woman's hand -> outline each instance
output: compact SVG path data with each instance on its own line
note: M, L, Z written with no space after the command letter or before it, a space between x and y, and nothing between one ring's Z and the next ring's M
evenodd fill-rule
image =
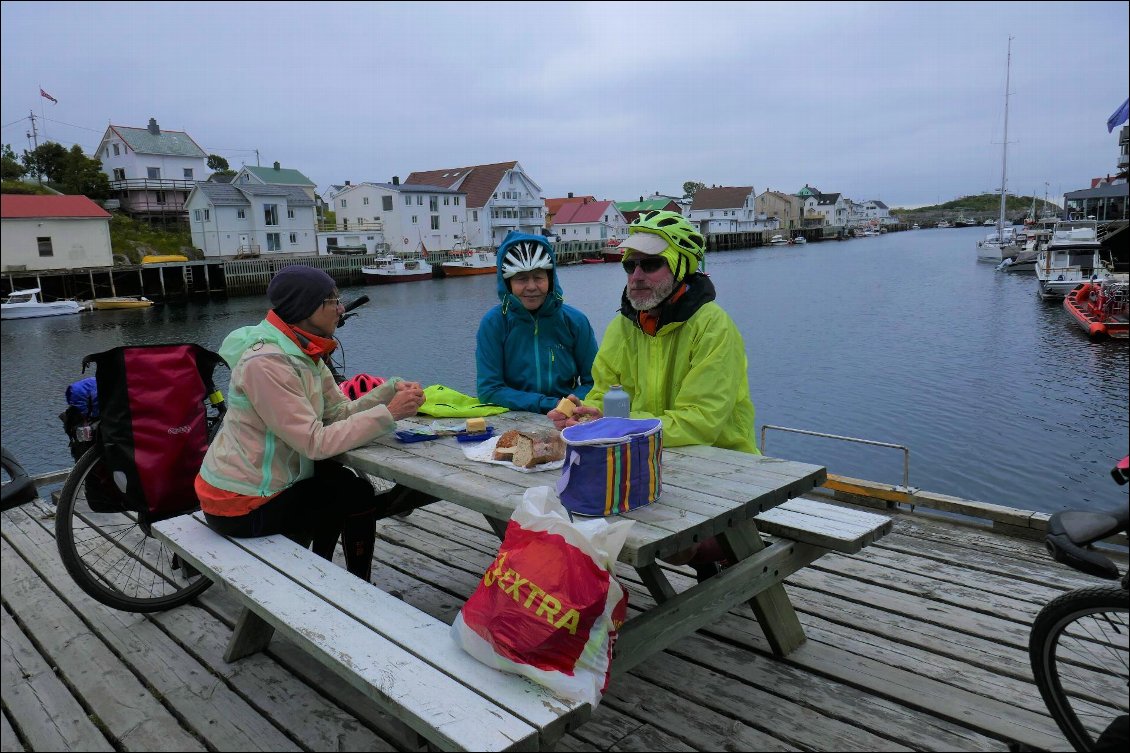
M425 401L422 387L416 382L401 381L396 384L396 393L386 406L395 419L398 420L415 415L420 407Z

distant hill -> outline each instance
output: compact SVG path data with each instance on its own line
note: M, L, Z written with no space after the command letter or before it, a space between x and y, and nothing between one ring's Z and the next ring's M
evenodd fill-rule
M941 204L910 209L904 208L891 208L890 213L910 218L916 215L958 214L963 212L968 216L996 216L999 212L1000 199L999 194L981 194L961 197ZM1008 195L1006 199L1006 214L1011 217L1027 214L1032 207L1033 196L1024 196ZM1057 214L1060 210L1060 206L1048 201L1047 208ZM1036 197L1037 211L1041 211L1044 205L1042 198Z

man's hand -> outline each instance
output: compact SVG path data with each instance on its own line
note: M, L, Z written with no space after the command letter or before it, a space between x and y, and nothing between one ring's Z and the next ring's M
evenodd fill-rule
M573 410L564 412L556 408L550 411L547 415L554 424L555 428L559 430L601 417L601 413L598 409L584 406L575 395L570 394L566 399L573 405Z

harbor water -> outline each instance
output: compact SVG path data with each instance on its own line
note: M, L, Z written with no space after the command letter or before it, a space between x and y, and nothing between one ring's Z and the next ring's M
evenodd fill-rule
M1128 450L1128 351L1126 341L1091 343L1060 306L1038 299L1034 276L996 272L991 264L977 263L975 247L985 228L918 230L866 238L710 254L706 268L718 290L718 301L736 321L744 337L759 443L765 423L907 446L910 451L910 485L918 489L1042 512L1070 507L1101 508L1126 502L1126 492L1111 481L1108 471ZM60 419L66 386L81 376L82 356L126 344L193 341L215 350L230 329L259 321L265 311L265 298L252 298L2 322L2 443L34 474L60 469L71 463ZM475 333L481 315L497 301L494 275L343 289L345 301L366 293L373 299L339 331L347 372L404 377L473 394ZM900 450L769 430L764 449L769 455L825 465L832 473L891 484L903 483L903 455ZM618 264L588 264L559 269L567 301L588 315L599 337L616 313L625 276Z

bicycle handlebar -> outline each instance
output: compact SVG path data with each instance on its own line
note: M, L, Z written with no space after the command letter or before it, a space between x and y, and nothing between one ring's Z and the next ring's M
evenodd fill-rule
M357 315L354 313L349 313L357 308L368 303L370 299L368 295L363 295L349 303L344 305L344 310L342 315L339 319L337 326L339 327L343 326L348 318Z

